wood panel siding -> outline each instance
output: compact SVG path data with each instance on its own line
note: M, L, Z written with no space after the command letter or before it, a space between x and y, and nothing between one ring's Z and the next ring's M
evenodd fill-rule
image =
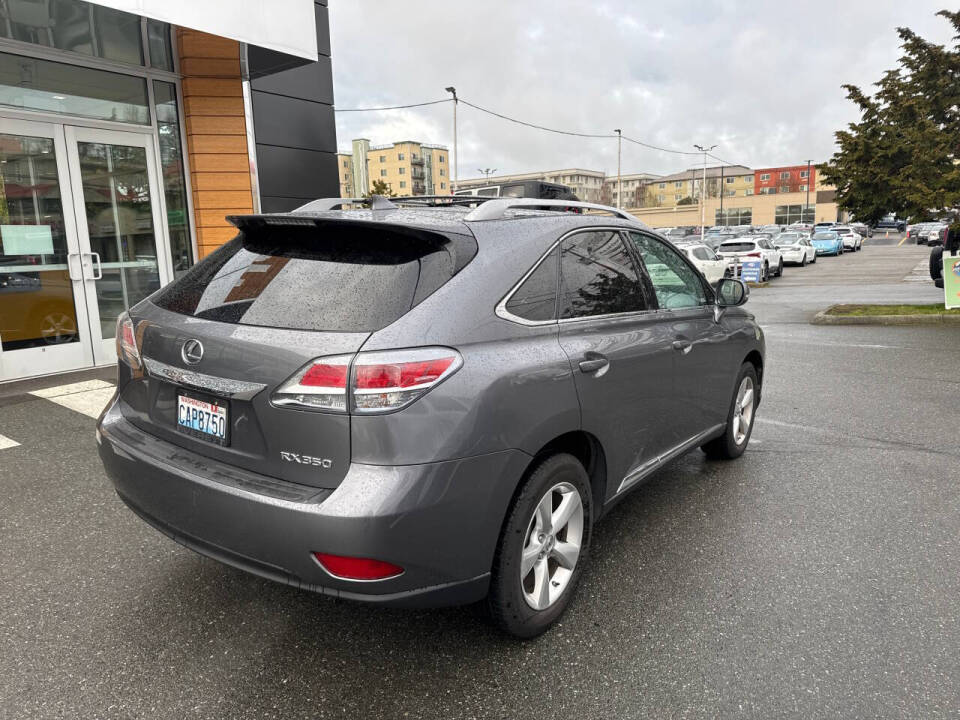
M225 219L225 215L253 213L253 205L241 79L239 42L184 28L178 28L177 33L184 105L186 144L190 164L192 193L199 257L203 258L235 235L236 231Z

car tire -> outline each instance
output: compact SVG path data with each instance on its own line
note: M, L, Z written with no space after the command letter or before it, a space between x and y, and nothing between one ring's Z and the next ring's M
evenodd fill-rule
M942 259L944 252L944 247L935 247L931 252L929 258L929 273L932 280L936 281L942 279L943 266L942 265Z
M749 442L755 422L759 385L756 370L752 363L747 362L742 365L734 385L734 391L727 417L726 427L723 434L701 446L702 451L711 459L735 459L743 454ZM742 430L746 408L742 400L746 397L745 387L750 391L749 412L746 418L747 427L745 432Z
M776 273L776 277L782 277L784 269L784 264L782 258L781 258L778 265L778 269Z
M803 257L800 263L801 267L806 267L808 261L807 260L806 253L804 253Z
M768 282L770 278L769 264L765 261L763 268L762 276L761 278L761 282Z
M501 530L492 568L488 607L492 619L504 631L519 638L532 638L544 632L563 614L573 595L587 558L592 527L592 505L589 479L583 466L572 454L560 453L544 458L526 477L514 499ZM543 515L538 511L547 501L548 495L555 512L560 506L552 504L560 497L561 505L573 491L577 494L580 504L579 523L578 527L576 508L560 530L555 533L539 533ZM572 570L557 562L559 543L575 544L579 535L579 548ZM541 543L539 557L531 561L530 569L525 577L521 577L525 554L536 553L537 543ZM564 584L555 598L549 596L558 581ZM538 609L530 603L546 601L545 607ZM539 595L539 589L545 590L546 596Z

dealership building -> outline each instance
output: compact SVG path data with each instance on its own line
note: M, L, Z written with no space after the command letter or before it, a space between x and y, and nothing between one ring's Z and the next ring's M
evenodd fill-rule
M180 0L2 0L0 14L0 382L115 363L115 322L120 314L234 236L226 215L290 210L315 197L339 196L327 0L205 0L191 3Z

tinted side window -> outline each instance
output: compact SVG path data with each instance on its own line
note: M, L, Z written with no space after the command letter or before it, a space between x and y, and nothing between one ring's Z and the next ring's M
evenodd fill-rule
M556 318L557 283L557 259L560 252L555 248L537 267L527 278L510 298L505 306L507 311L518 317L533 321L541 321L552 320Z
M665 243L654 238L637 233L630 233L630 238L635 244L642 258L651 282L654 288L660 308L671 309L695 307L706 303L706 295L699 275L683 260L679 254Z
M619 233L611 231L594 231L575 234L563 241L561 249L561 273L560 318L581 317L646 310L646 304L636 267Z

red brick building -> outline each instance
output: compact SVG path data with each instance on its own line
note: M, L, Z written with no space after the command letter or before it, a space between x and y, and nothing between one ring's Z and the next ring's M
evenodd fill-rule
M815 165L804 165L759 169L755 170L754 181L754 194L771 194L805 192L809 186L811 192L815 187Z

